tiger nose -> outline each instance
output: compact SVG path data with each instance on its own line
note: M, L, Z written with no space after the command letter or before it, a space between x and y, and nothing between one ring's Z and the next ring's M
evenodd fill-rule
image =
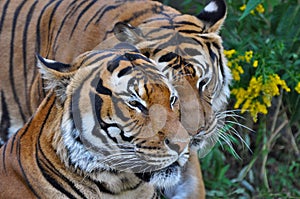
M169 148L174 151L178 154L180 154L184 151L185 151L190 141L190 139L183 139L177 140L166 138L164 141L165 145Z
M175 152L180 153L180 146L177 144L170 142L170 141L167 137L164 141L167 146L172 150L177 151Z

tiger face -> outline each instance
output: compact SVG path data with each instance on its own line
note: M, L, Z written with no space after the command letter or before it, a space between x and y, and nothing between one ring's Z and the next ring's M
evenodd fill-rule
M101 171L106 170L110 171L135 173L138 177L155 185L164 188L175 185L179 182L182 168L189 159L189 150L190 136L179 121L179 105L177 92L162 73L158 70L151 60L136 52L119 52L119 50L111 50L109 51L91 51L79 56L70 66L39 57L39 66L44 77L48 82L48 88L54 89L59 98L59 106L63 107L60 129L54 137L53 145L63 162L69 167L80 171L94 179L99 178Z
M178 13L157 19L150 19L137 27L132 27L131 25L120 22L115 25L115 35L118 40L135 44L142 53L156 62L158 69L164 73L178 92L181 106L181 121L183 125L192 137L191 142L191 148L200 151L200 156L204 156L214 145L220 135L225 132L222 128L224 124L224 113L229 95L229 85L231 78L230 71L226 65L226 61L223 53L222 40L218 33L226 16L226 6L224 1L212 0L197 17L189 15L183 15Z

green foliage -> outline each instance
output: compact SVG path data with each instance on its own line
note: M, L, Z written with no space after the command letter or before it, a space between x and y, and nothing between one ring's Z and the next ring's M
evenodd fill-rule
M207 198L300 198L300 152L299 148L300 144L300 24L300 2L296 0L244 0L240 1L226 0L228 8L228 15L221 33L224 43L224 48L229 51L234 50L235 54L228 58L230 64L237 64L231 70L238 70L239 74L232 84L232 90L242 88L246 90L251 87L251 80L261 78L261 86L273 85L272 89L278 89L278 94L273 90L273 95L266 95L267 91L263 89L256 100L262 104L263 99L269 103L265 112L260 109L256 122L253 121L254 117L246 111L233 119L228 120L238 121L239 125L228 127L236 129L250 147L252 151L246 148L242 141L231 136L230 139L240 158L237 158L231 148L225 143L217 144L214 148L205 158L201 159L202 168L207 191ZM165 2L185 13L198 14L203 8L205 2L196 0L175 1L165 0ZM239 99L236 95L232 94L228 109L232 110ZM249 62L245 60L246 52L254 52ZM255 98L248 98L250 104ZM235 133L228 130L228 136ZM238 106L242 108L244 101ZM254 132L247 130L252 128Z
M246 6L246 8L242 15L239 19L240 20L244 19L247 15L249 15L251 11L255 9L257 5L262 1L260 0L249 0Z

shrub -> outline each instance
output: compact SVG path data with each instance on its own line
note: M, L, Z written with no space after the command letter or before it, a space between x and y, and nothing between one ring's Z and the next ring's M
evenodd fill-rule
M300 158L299 146L300 142L300 23L300 6L297 0L257 0L241 1L227 0L228 10L228 15L221 33L223 39L226 57L234 79L231 86L231 98L229 108L231 117L226 128L231 130L232 134L238 133L243 137L243 141L233 136L228 131L228 136L234 144L233 148L221 142L201 161L208 198L292 198L300 197ZM185 13L196 14L203 10L204 3L195 0L175 1L164 0L164 3L170 4ZM248 145L251 150L244 148L243 142ZM233 150L238 151L238 158L235 154Z

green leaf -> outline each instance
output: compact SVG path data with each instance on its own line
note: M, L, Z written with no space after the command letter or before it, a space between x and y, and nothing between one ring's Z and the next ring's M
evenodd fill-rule
M218 180L222 180L223 179L224 181L225 175L225 174L228 170L230 167L230 165L226 165L225 167L221 168L218 178Z
M249 0L246 6L246 8L242 15L239 19L240 22L243 18L244 18L249 14L251 10L255 9L258 4L262 2L262 0Z

